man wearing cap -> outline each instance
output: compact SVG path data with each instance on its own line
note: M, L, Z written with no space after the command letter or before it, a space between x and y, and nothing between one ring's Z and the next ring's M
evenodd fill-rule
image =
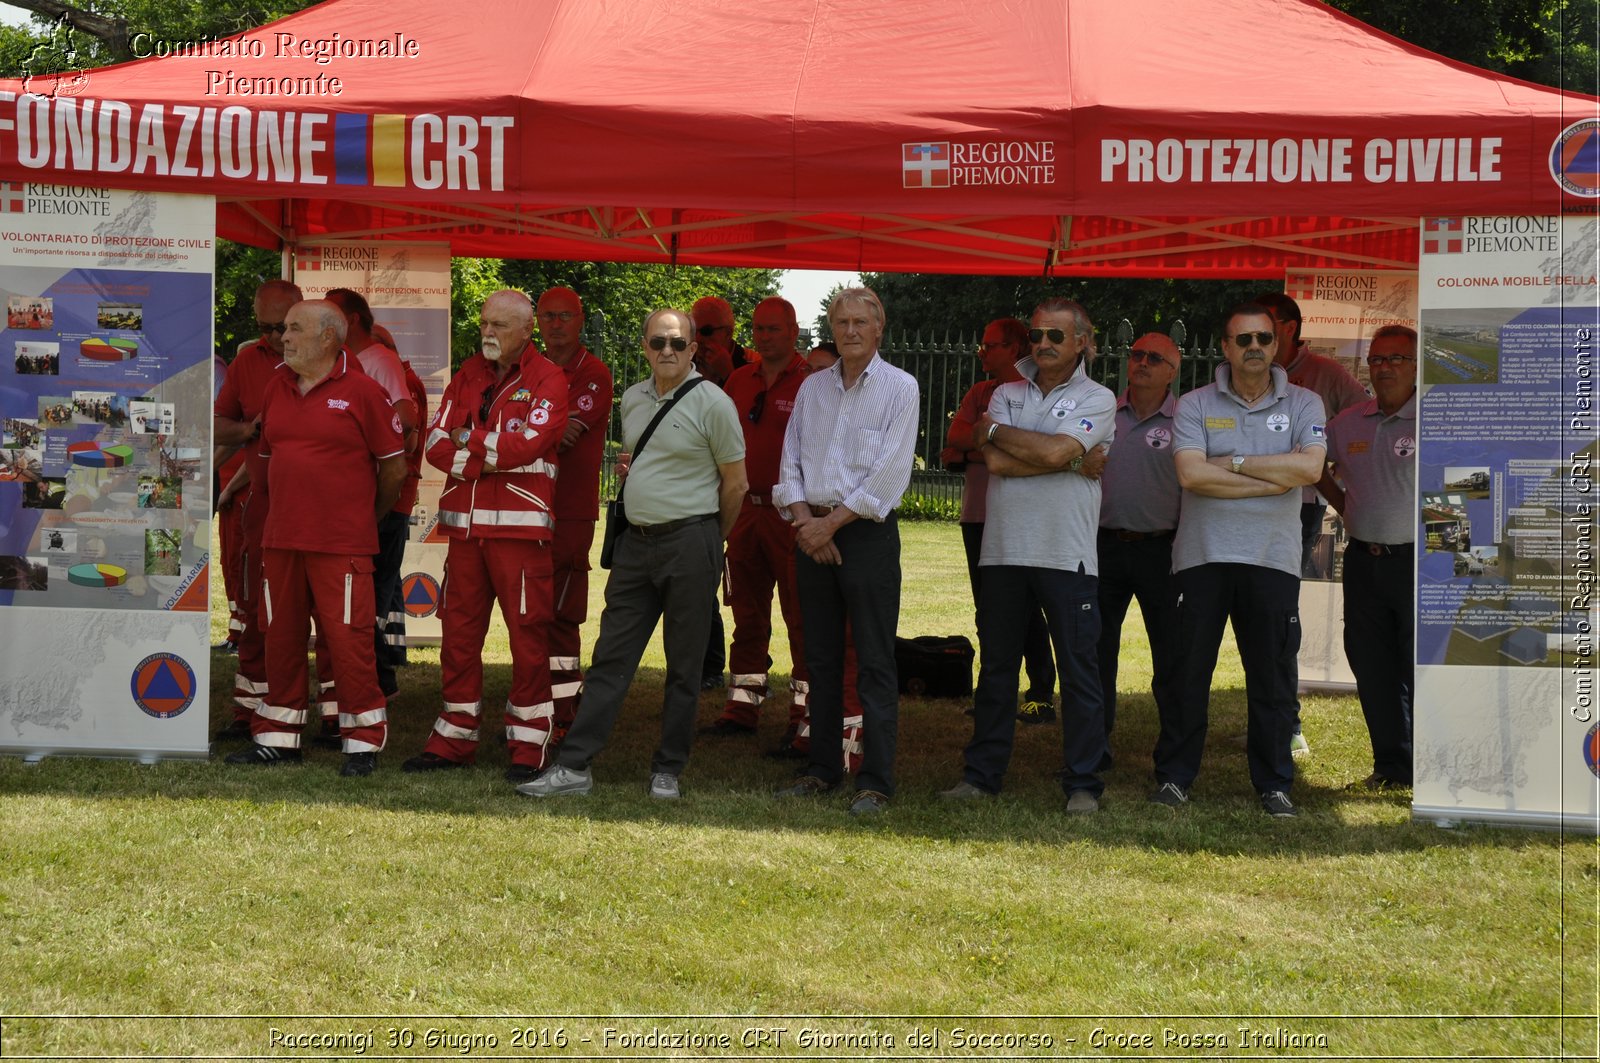
M583 345L584 309L578 294L568 287L553 287L538 297L537 318L545 357L563 371L567 384L567 424L557 448L560 473L555 485L554 504L555 527L552 542L552 619L547 631L556 734L561 736L571 725L583 686L580 627L587 618L589 561L599 509L599 476L612 406L614 383L610 368Z
M238 538L225 546L225 554L236 567L238 599L230 603L238 656L231 722L217 733L217 739L249 739L252 719L268 689L264 637L266 617L259 612L263 555L261 540L268 508L267 467L259 452L260 413L267 386L283 358L283 338L288 310L303 299L301 290L287 280L271 280L257 287L253 301L259 340L238 350L214 406L214 440L219 449L237 448L242 456L223 479L216 506L224 515L222 523L226 530L229 511L237 514Z
M752 314L752 334L759 361L736 367L724 387L737 409L744 435L749 490L728 541L727 564L734 624L728 696L721 715L707 730L718 735L754 734L760 708L770 692L768 678L772 599L775 586L788 635L792 663L790 723L780 746L791 745L805 716L807 690L802 623L795 591L795 531L772 503L772 487L777 482L784 437L798 390L810 369L796 350L799 327L792 304L776 296L759 303Z
M1098 595L1101 617L1098 663L1107 736L1114 730L1117 705L1117 682L1122 625L1130 602L1137 597L1151 652L1153 674L1151 688L1160 716L1177 696L1177 654L1174 605L1176 596L1171 573L1172 546L1178 523L1181 492L1173 458L1174 418L1178 404L1171 389L1180 364L1181 351L1169 337L1152 331L1134 342L1128 357L1128 386L1117 402L1115 422L1117 444L1108 455L1103 475L1098 537L1099 577Z
M261 405L259 447L273 499L263 531L263 612L265 616L268 692L252 719L252 746L226 758L232 765L268 765L301 760L302 731L308 715L306 646L313 611L341 685L341 730L345 759L341 776L371 775L387 737L386 699L377 685L373 636L375 609L371 576L379 519L391 510L406 471L401 423L385 393L342 350L346 317L334 303L318 300L297 302L285 315L284 362L268 383Z
M1176 807L1186 803L1199 770L1207 727L1211 682L1225 626L1231 620L1245 674L1248 706L1247 757L1251 780L1268 815L1282 818L1297 815L1289 794L1295 773L1290 748L1298 673L1296 655L1299 645L1299 489L1320 478L1326 448L1322 401L1312 392L1292 385L1273 359L1278 341L1272 316L1258 304L1241 304L1227 316L1222 337L1227 364L1218 367L1214 383L1186 394L1177 405L1174 451L1183 509L1173 550L1181 663L1179 696L1163 718L1154 756L1157 785L1150 802Z
M592 787L591 763L604 747L618 719L644 649L660 621L666 660L660 740L652 759L648 794L657 799L677 799L694 734L700 667L723 560L722 543L733 526L747 491L744 437L731 399L694 370L693 319L678 309L654 311L644 322L643 343L653 374L624 391L621 404L625 452L617 456L629 526L617 542L596 644L577 715L550 768L517 788L521 795L541 798L588 794ZM671 405L641 448L640 438L669 401Z
M443 709L421 753L402 764L411 773L458 769L474 763L480 742L483 684L482 650L497 599L505 620L512 660L511 685L505 707L505 736L511 762L504 775L510 783L525 781L546 764L554 716L546 638L551 614L552 503L557 475L556 449L566 430L566 378L531 344L535 311L524 292L503 289L488 296L481 310L481 352L463 363L444 392L426 438L426 459L448 477L439 501L440 525L449 541L440 613L442 632L440 666Z
M1093 353L1093 326L1081 305L1054 296L1041 302L1032 315L1031 354L1016 365L1022 379L999 385L974 429L990 474L980 567L978 629L981 646L981 668L974 700L974 734L965 751L963 781L940 795L947 800L979 798L999 793L1014 745L1018 675L1028 623L1042 607L1049 628L1062 683L1063 764L1059 774L1069 814L1097 813L1104 786L1098 775L1107 748L1095 647L1100 633L1097 596L1095 533L1100 509L1101 485L1080 473L1086 453L1113 437L1115 396L1087 376Z
M1388 325L1375 332L1367 358L1375 398L1341 412L1328 426L1329 469L1318 486L1344 520L1349 535L1343 566L1345 652L1355 676L1373 752L1373 771L1359 786L1375 790L1412 785L1413 593L1415 579L1416 403L1416 331L1402 325Z
M979 562L984 529L989 472L982 453L982 440L975 438L975 427L988 409L993 392L1000 384L1023 379L1015 364L1029 352L1028 325L1014 318L992 320L983 331L979 355L987 379L978 381L967 391L951 421L941 457L947 468L964 472L960 524L975 609L978 603L981 572ZM1040 725L1055 720L1054 693L1056 674L1044 613L1037 611L1028 626L1024 644L1024 661L1029 685L1017 710L1018 721Z
M863 709L863 757L850 810L855 815L881 814L893 796L898 700L894 641L899 612L901 574L898 527L894 511L910 482L918 417L918 387L913 376L887 363L877 354L885 323L881 301L869 288L843 288L832 297L827 318L842 358L832 368L811 374L801 385L785 439L774 499L796 525L796 578L805 630L805 651L810 680L811 739L809 765L793 784L777 792L782 799L816 795L838 788L844 771L839 754L843 738L843 662L847 622L858 659L858 691Z

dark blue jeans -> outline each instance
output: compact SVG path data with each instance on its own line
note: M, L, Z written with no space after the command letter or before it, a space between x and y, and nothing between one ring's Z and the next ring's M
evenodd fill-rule
M1344 560L1344 648L1357 682L1358 693L1372 745L1374 770L1394 782L1410 784L1413 770L1412 727L1412 695L1414 678L1413 605L1416 554L1409 546L1398 552L1377 556L1353 544L1346 548Z
M1060 776L1064 792L1086 790L1098 797L1105 788L1097 773L1106 748L1097 655L1100 627L1096 577L1062 570L1003 565L983 567L979 602L980 674L974 702L974 736L965 751L965 780L990 794L999 792L1011 757L1016 724L1015 707L1023 645L1030 617L1042 609L1054 648L1062 686L1063 765Z
M1109 736L1115 726L1118 670L1122 626L1131 600L1138 600L1151 652L1153 674L1151 690L1158 708L1175 700L1179 691L1176 603L1177 592L1171 572L1172 534L1127 542L1104 530L1098 537L1098 598L1102 624L1098 658L1106 732Z
M1028 680L1024 700L1054 704L1056 670L1052 655L1049 631L1042 612L1036 610L1029 623L1024 643L1024 667ZM978 602L982 571L978 563L980 555L984 524L980 522L962 522L961 528L975 610Z

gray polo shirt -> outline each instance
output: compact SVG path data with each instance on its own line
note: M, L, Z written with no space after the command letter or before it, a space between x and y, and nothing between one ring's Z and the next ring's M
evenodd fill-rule
M1025 477L989 476L985 525L979 564L1022 566L1098 574L1096 535L1101 499L1101 485L1075 472L1065 471ZM1071 377L1046 395L1035 382L1037 367L1030 356L1017 363L1025 379L999 385L990 399L989 416L997 424L1076 439L1087 450L1114 437L1115 396L1108 389L1088 379L1081 361Z
M1328 424L1329 459L1346 491L1344 519L1348 533L1357 540L1390 545L1410 544L1415 541L1417 518L1417 454L1416 393L1393 415L1383 415L1375 398L1344 410Z
M1118 399L1114 424L1117 443L1110 451L1101 477L1102 495L1099 524L1101 528L1140 532L1172 531L1178 524L1181 493L1174 460L1174 420L1178 400L1169 393L1153 414L1139 420L1126 392Z
M623 498L630 523L652 525L687 517L719 513L721 477L718 466L744 458L745 440L734 404L723 390L710 381L696 386L670 410L650 438L643 452L630 465ZM659 396L652 376L626 389L621 401L624 448L630 453L662 404L672 395ZM689 379L699 374L691 371Z
M1337 361L1311 352L1308 345L1302 342L1286 368L1290 383L1310 390L1322 398L1326 416L1330 419L1346 409L1367 401L1369 396L1356 379ZM1314 486L1302 488L1301 499L1303 503L1317 503L1318 495Z
M1217 368L1215 383L1186 394L1178 401L1175 450L1197 450L1208 456L1288 454L1307 447L1326 448L1324 414L1321 398L1308 390L1290 384L1281 366L1271 367L1272 389L1251 407L1232 391L1230 366L1223 364ZM1184 490L1181 499L1182 515L1173 551L1174 572L1209 563L1239 563L1271 568L1298 576L1301 568L1300 496L1296 490L1263 497L1231 499L1215 498Z

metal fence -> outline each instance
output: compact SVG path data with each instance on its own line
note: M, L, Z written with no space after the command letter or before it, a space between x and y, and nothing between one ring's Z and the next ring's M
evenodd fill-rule
M915 468L907 500L912 509L923 515L957 515L964 476L943 469L940 460L949 424L965 393L983 376L978 357L981 333L929 339L916 332L903 331L886 335L879 349L884 359L912 374L918 382L921 406L915 452ZM617 399L613 406L602 473L602 491L607 497L613 489L612 459L621 446L620 397L623 390L648 375L649 367L634 329L610 327L603 314L594 313L586 323L585 340L589 350L608 364L615 378ZM1120 395L1127 381L1127 355L1136 334L1132 324L1124 319L1112 330L1098 334L1098 352L1090 367L1090 376ZM1180 320L1167 332L1185 355L1173 388L1176 395L1211 382L1216 366L1224 360L1219 349L1210 343L1189 345L1186 328Z

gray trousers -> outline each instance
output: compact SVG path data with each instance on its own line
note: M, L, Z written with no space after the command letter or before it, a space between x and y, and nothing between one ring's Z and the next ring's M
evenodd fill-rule
M619 541L606 590L599 632L574 723L556 755L556 762L568 768L585 770L605 745L617 721L641 657L659 621L664 621L663 638L667 667L663 701L660 744L652 760L651 771L680 775L687 762L696 724L703 658L722 569L722 540L715 515L656 535L631 527Z

